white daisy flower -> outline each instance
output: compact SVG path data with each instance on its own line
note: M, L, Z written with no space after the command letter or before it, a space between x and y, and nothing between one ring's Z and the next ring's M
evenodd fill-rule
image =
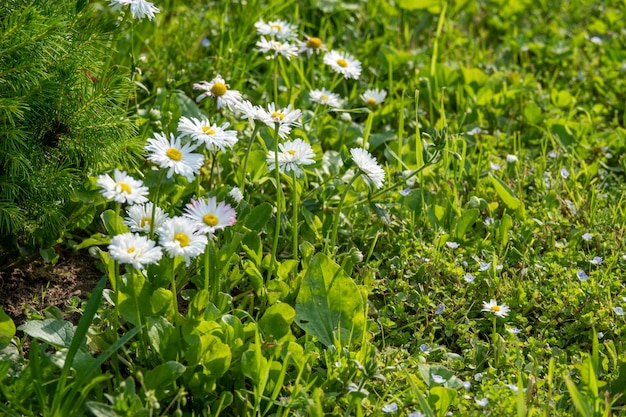
M235 105L235 110L241 113L246 118L250 121L255 120L262 121L262 115L266 112L259 106L253 105L250 101L245 100Z
M375 89L369 89L359 96L365 102L366 106L372 109L383 102L387 96L387 92L385 90Z
M500 305L492 298L489 302L483 302L483 306L482 311L485 312L489 312L494 314L499 317L506 317L510 311L510 308L505 304Z
M369 181L371 183L378 188L381 188L384 182L385 172L378 164L369 152L362 148L352 148L350 152L354 161L360 170L365 174Z
M207 236L201 233L196 230L196 222L190 219L183 217L175 217L168 220L157 230L160 245L166 250L170 257L182 256L185 260L188 266L192 259L203 253L208 242Z
M322 105L326 105L332 108L338 108L342 106L342 100L340 96L325 89L316 89L310 91L310 97L311 101Z
M229 123L225 123L220 126L216 124L212 124L206 119L201 119L182 117L179 121L178 130L181 134L190 136L193 139L201 143L204 143L209 150L214 151L218 149L224 152L227 148L231 148L237 141L237 131L233 130L227 130Z
M305 35L307 40L298 42L300 48L298 52L301 54L305 54L309 56L320 53L320 51L324 51L327 49L325 44L323 42L319 37L309 37Z
M145 265L158 263L162 256L162 251L160 247L156 246L156 243L144 236L134 233L124 233L113 237L108 248L111 258L121 264L129 264L138 269L142 269Z
M315 154L310 145L299 138L292 141L287 141L283 144L279 144L280 151L278 155L278 163L280 171L284 173L289 173L290 171L294 171L296 176L300 176L303 172L301 166L315 163L314 158ZM273 171L276 167L276 156L274 151L269 151L267 158L268 170Z
M274 37L281 40L289 40L294 38L296 34L295 27L291 24L286 21L282 20L278 20L270 21L266 23L261 19L255 23L255 27L258 35L262 35L267 36Z
M257 118L262 121L267 125L274 128L276 123L278 123L279 127L278 133L281 138L285 138L290 132L292 127L301 125L299 120L302 114L299 109L292 110L290 105L282 109L277 109L274 103L269 103L267 111L259 107Z
M343 75L347 79L358 79L361 73L361 63L349 54L332 50L330 52L326 53L323 59L324 63L330 66L334 71Z
M113 200L118 203L135 204L141 204L148 201L146 196L149 192L147 187L141 181L129 176L125 171L114 170L113 178L108 174L99 175L96 183L102 190L102 194L105 198Z
M155 133L155 138L148 139L148 144L144 147L148 154L147 159L155 163L161 168L168 169L167 177L171 178L174 173L185 176L189 182L193 181L195 175L199 173L200 169L204 162L204 155L192 152L197 145L188 144L182 145L181 141L181 137L176 137L170 133L170 140L163 134Z
M284 56L287 60L298 55L298 47L288 42L282 42L275 40L268 40L263 36L259 41L257 41L256 45L259 51L265 54L268 54L265 59L271 59L276 57L280 55Z
M129 5L133 18L143 19L143 18L147 17L151 20L155 18L155 13L159 13L160 10L153 5L153 3L143 0L110 0L109 4L112 8L112 10L117 10L124 6Z
M243 194L239 187L233 187L228 193L231 198L237 203L240 203L243 199Z
M197 97L195 101L199 102L207 96L216 99L217 103L217 108L219 109L225 106L232 110L236 105L242 101L242 96L240 92L236 90L231 90L225 80L218 74L215 78L208 82L203 80L202 82L193 84L193 88L199 90L205 91Z
M139 232L150 233L151 229L155 230L161 226L169 217L164 211L164 210L157 206L155 207L152 202L140 205L133 205L126 209L127 217L123 220L123 224L129 227L132 232ZM154 211L154 226L151 228L153 209Z
M216 197L211 197L205 201L204 199L194 200L187 204L183 216L194 221L197 231L201 233L213 235L216 231L232 225L236 222L236 212L230 205L223 202L216 204Z

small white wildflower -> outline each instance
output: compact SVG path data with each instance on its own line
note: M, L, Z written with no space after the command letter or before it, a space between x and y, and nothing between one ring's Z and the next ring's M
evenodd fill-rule
M469 381L463 381L462 383L463 387L465 390L469 390L471 387L471 382Z
M370 183L374 185L377 188L381 188L383 185L385 177L385 172L378 164L369 152L361 148L352 148L350 152L355 163L358 167L365 175Z
M486 271L490 269L492 264L491 262L480 262L479 271L482 272Z
M336 108L341 107L342 103L341 97L337 94L325 89L316 89L310 91L309 95L311 101L322 105L326 105L331 108Z
M452 241L447 241L445 242L446 246L447 246L452 249L456 249L460 247L459 243Z
M467 132L467 136L468 135L472 136L477 135L482 133L482 130L478 127L476 127L471 130Z
M367 89L360 97L364 102L368 108L372 109L383 102L387 96L387 92L385 90L375 89Z
M243 199L243 194L239 187L234 187L229 191L229 195L236 203L240 203Z
M155 242L137 233L124 233L113 237L108 248L111 258L116 261L123 264L129 264L138 269L142 269L145 265L158 263L162 256L162 249L157 246Z
M592 263L591 264L595 265L599 265L603 262L603 258L599 256L596 256L588 262Z
M582 235L582 239L586 241L589 241L593 239L593 237L590 233L586 233Z
M275 40L269 40L262 36L261 38L256 44L258 50L263 53L268 54L265 59L270 59L275 58L280 55L284 57L288 60L292 57L298 56L298 47L288 42L282 42Z
M602 332L598 332L597 334L597 338L599 339L603 339L604 337L604 333Z
M624 315L624 309L621 307L615 307L613 310L615 314L619 315L620 316Z
M441 376L437 374L432 374L431 377L432 381L436 383L437 384L441 384L445 383L446 379Z
M476 381L481 381L483 377L483 374L479 372L474 375L475 382Z
M418 411L414 411L410 413L409 412L408 417L427 417L422 412Z
M411 188L409 187L407 187L400 191L399 192L400 194L405 197L409 195L411 191Z
M506 331L513 334L518 334L522 332L522 330L516 327L511 327L513 328L506 328Z
M596 36L594 36L590 38L590 42L597 45L602 45L603 42L601 38Z
M500 165L496 163L491 163L490 161L490 169L494 171L499 171L501 169Z
M392 402L392 403L384 405L381 410L385 413L392 413L398 410L398 405L394 402Z
M357 60L352 56L344 52L340 52L332 50L325 54L323 60L325 64L330 66L334 71L343 75L347 79L358 79L361 73L361 62Z
M489 225L493 224L493 219L491 217L486 217L484 220L484 224L487 226L491 226Z
M290 40L294 38L296 34L295 26L286 21L282 20L278 20L270 21L266 23L261 19L255 23L255 27L258 35L262 35L267 36L274 37L281 40Z
M512 154L508 154L506 157L506 162L510 164L512 164L518 162L518 160L517 156Z
M427 354L427 355L431 352L432 348L431 348L426 344L421 344L419 348L421 352Z
M485 312L489 312L499 317L506 317L510 311L510 308L504 303L500 305L493 298L488 302L483 302L483 306L482 311Z
M446 304L442 303L441 304L440 303L436 309L435 314L438 315L442 315L444 313L445 309L445 305Z
M477 399L475 400L476 404L480 406L480 407L484 407L488 405L488 400L485 398L481 399Z
M510 389L514 392L517 393L519 390L518 386L514 384L508 383L510 384L505 384L505 388L506 387Z
M100 175L97 179L96 184L102 189L101 194L107 199L111 199L118 203L125 203L130 205L135 204L142 204L148 201L146 196L149 192L148 188L144 185L142 181L134 178L123 171L115 169L112 177L108 174Z
M473 275L469 273L466 273L464 276L464 280L469 283L473 282L474 281L476 277Z

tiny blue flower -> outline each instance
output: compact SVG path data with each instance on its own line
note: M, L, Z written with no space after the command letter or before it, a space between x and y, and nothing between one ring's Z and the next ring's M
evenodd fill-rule
M597 335L598 339L600 339L604 338L604 333L602 332L598 332Z
M513 334L518 334L522 332L522 330L516 327L511 327L513 328L507 328L506 331Z
M583 282L589 279L588 275L582 270L580 270L577 272L577 276L580 281Z
M408 196L410 194L411 190L411 188L410 187L406 187L406 188L400 191L400 194L403 196Z
M490 163L490 169L494 171L499 171L501 168L499 164L495 163Z
M463 381L462 383L463 387L465 390L469 390L471 387L471 382L469 381Z
M469 283L473 282L474 281L476 277L473 275L469 273L466 273L464 276L464 280Z
M490 269L491 265L491 262L485 262L487 263L480 262L479 272L483 272L487 270Z
M385 413L392 413L398 410L398 405L394 402L391 403L386 405L385 404L382 408L382 411Z
M432 374L431 377L432 381L436 383L437 384L443 384L446 380L441 376L436 374Z
M459 247L460 246L459 243L452 241L446 241L446 246L448 246L450 248L455 249Z
M428 354L430 353L432 349L426 344L421 344L419 348L420 348L420 351L426 354Z
M410 413L409 413L408 417L426 417L424 416L426 415L419 411L414 411Z
M481 399L476 399L476 404L482 407L484 407L488 404L488 400L485 398Z
M593 236L589 233L586 233L582 235L582 239L586 241L592 240Z
M624 311L622 307L615 307L613 310L615 314L619 315L620 316L624 315Z
M442 315L445 309L445 305L446 304L443 303L439 304L435 312L436 315Z
M570 175L569 171L565 168L563 168L560 170L560 174L562 178L567 179Z
M595 256L592 260L589 261L594 265L599 265L603 262L603 258L599 256Z
M518 386L514 384L505 384L506 387L510 389L514 392L517 393L519 390Z
M493 224L493 219L491 217L486 217L484 220L484 224L487 226L491 226L489 225Z

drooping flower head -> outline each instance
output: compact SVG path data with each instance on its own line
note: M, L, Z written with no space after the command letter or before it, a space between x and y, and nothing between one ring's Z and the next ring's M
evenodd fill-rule
M127 210L127 217L123 220L123 224L128 226L132 232L137 232L150 233L151 229L155 230L161 226L168 218L168 215L159 206L155 207L151 201L145 204L130 206ZM154 226L152 226L152 220L153 209L154 211Z
M196 230L196 222L190 219L183 217L174 217L166 221L156 232L159 236L159 243L166 251L170 257L183 256L188 266L192 259L203 253L208 242L207 236L201 233Z
M193 89L205 91L197 97L195 101L199 102L207 96L216 99L217 103L217 108L219 109L225 106L232 110L238 103L242 101L242 96L240 92L236 90L231 90L225 80L219 75L218 75L210 81L203 81L193 84Z
M233 225L236 221L236 211L228 204L223 202L217 203L215 197L211 197L206 200L202 199L194 200L187 204L183 216L194 221L198 232L206 234L212 235L217 231Z
M358 79L361 73L361 63L349 54L342 52L332 50L325 54L323 59L324 63L330 66L334 71L343 75L347 79Z
M350 152L354 161L357 166L366 176L368 182L379 188L381 188L384 182L385 172L378 164L369 152L362 148L352 148Z
M156 246L156 243L144 236L137 233L124 233L113 237L108 248L111 258L121 264L129 264L138 269L143 269L146 265L158 263L162 256L162 251L160 247Z
M155 133L155 137L148 140L145 150L148 152L147 159L153 162L163 169L168 169L167 177L171 178L174 173L185 176L189 182L193 181L195 175L197 175L204 161L204 155L191 152L198 146L191 144L182 144L182 138L171 134L169 139L163 134Z
M280 40L290 40L294 38L296 32L294 26L288 22L283 20L278 20L270 21L266 23L261 19L255 23L255 27L258 35L270 36Z
M376 89L368 89L360 96L368 108L373 109L384 101L388 93L384 90Z
M113 178L107 174L100 175L95 183L102 189L102 194L106 199L111 199L118 203L126 203L130 205L135 204L141 204L148 201L146 196L149 192L147 187L141 181L129 176L125 171L114 170Z
M299 138L292 141L287 141L283 144L279 144L280 151L278 154L278 165L280 170L284 173L288 173L292 171L299 177L303 172L302 166L316 163L313 159L315 155L314 151L308 143ZM268 170L273 171L276 167L275 151L269 151L267 158Z
M153 3L143 0L109 0L109 4L112 8L112 10L117 10L124 6L129 5L133 18L144 19L146 16L149 20L153 20L155 16L155 13L159 13L160 10L153 5Z
M285 138L291 131L292 127L301 125L299 120L302 114L299 109L292 109L290 104L285 108L277 109L274 103L269 103L267 111L262 108L258 108L258 118L269 126L274 128L277 123L279 126L279 134L281 138Z
M482 311L492 313L496 316L501 317L505 317L510 312L510 308L504 303L499 305L495 299L491 299L489 302L483 302L483 306Z
M206 119L201 119L181 117L178 127L178 132L206 145L209 150L214 151L218 149L222 151L232 147L237 141L237 131L233 130L227 130L229 123L225 123L220 126L216 124L212 124Z
M341 107L342 103L341 97L337 94L325 89L316 89L310 91L310 97L311 101L319 104L326 105L332 108L337 108Z

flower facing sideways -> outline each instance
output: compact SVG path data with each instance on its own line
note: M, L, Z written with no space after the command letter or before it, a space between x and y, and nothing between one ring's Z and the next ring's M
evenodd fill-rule
M215 78L208 82L203 80L202 82L193 84L193 88L199 90L205 91L197 97L195 101L199 102L207 96L216 99L217 103L217 108L219 109L225 106L232 110L234 106L235 106L242 101L242 96L240 92L236 90L231 90L225 80L218 74Z
M370 183L379 188L381 188L384 182L385 174L384 170L379 165L369 152L361 148L352 148L350 152L356 165L366 176Z
M111 199L118 203L137 204L141 204L148 201L145 196L148 194L148 188L144 186L143 182L130 176L126 172L115 169L112 179L108 174L100 175L95 183L102 189L102 194L106 199Z
M161 168L168 169L167 177L171 178L174 173L185 176L189 182L193 182L194 176L198 174L204 161L204 155L192 152L196 147L196 145L188 144L182 145L181 141L181 137L176 137L171 133L169 139L163 134L155 133L155 138L148 139L148 144L144 147L148 154L147 159L158 165Z
M156 246L156 243L144 236L134 233L124 233L113 237L108 248L112 259L122 264L129 264L138 269L142 269L145 265L157 263L162 258L162 251L160 247Z
M196 222L190 219L183 217L175 217L168 220L156 231L159 236L159 244L166 250L170 257L183 256L188 266L192 259L203 253L208 242L207 236L198 232L196 228Z
M482 311L492 313L496 316L501 317L506 317L510 311L510 308L505 304L499 305L493 298L488 302L483 302L483 306Z
M218 149L222 151L232 147L237 141L237 131L233 130L227 130L229 123L225 123L220 126L216 124L212 124L206 119L201 119L181 117L178 127L178 131L183 135L186 135L199 142L204 143L209 150L214 151Z
M262 36L261 38L256 44L258 50L265 54L269 54L265 57L268 59L272 59L280 55L285 57L287 60L298 55L298 47L288 42L282 42L275 40L269 40Z
M212 235L218 230L231 226L236 222L236 212L230 205L223 202L217 204L216 197L210 197L206 201L202 199L192 201L187 204L183 216L191 220L195 223L197 232Z
M295 38L295 29L293 25L283 20L278 20L270 21L266 23L261 19L255 23L255 27L258 35L262 35L267 36L274 37L281 40L289 40Z
M146 17L151 20L155 18L155 13L159 13L160 10L153 5L153 3L143 0L110 0L109 4L113 10L117 10L124 6L129 5L133 18L142 19Z
M327 49L325 44L323 42L319 37L310 37L306 36L306 41L298 41L300 48L298 52L302 54L303 53L310 57L311 55L320 53L320 51L324 51Z
M287 173L293 171L296 176L300 176L303 172L301 165L309 165L314 163L315 154L310 145L299 138L292 141L287 141L283 144L279 144L278 163L280 171ZM269 151L267 158L268 170L273 171L276 167L276 156L274 151Z
M332 108L336 108L341 107L342 103L341 97L337 94L325 89L316 89L310 91L310 98L312 102L323 105L327 105Z
M384 101L388 93L384 90L376 89L368 89L360 96L368 108L373 109Z

